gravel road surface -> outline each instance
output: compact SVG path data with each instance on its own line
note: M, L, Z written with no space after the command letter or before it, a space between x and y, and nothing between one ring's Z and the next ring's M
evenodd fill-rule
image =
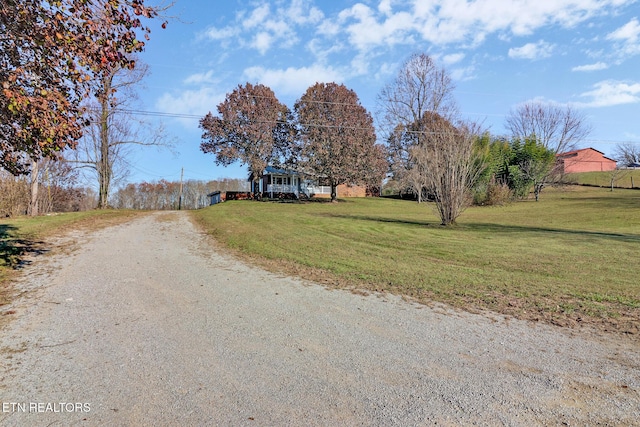
M18 287L26 292L8 309L17 311L11 324L1 331L0 425L17 426L146 426L173 425L177 426L390 425L504 425L508 426L557 425L640 425L640 354L637 341L505 319L496 315L481 315L413 304L388 295L359 295L273 274L237 261L212 244L190 221L187 213L154 213L122 225L87 234L77 232L66 238L76 241L74 250L40 257L27 267Z

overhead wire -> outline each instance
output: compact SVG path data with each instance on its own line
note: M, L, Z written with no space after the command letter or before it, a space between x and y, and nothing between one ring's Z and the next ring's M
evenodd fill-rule
M190 119L196 119L200 120L204 116L184 113L174 113L143 110L123 109L116 109L115 112L119 112L136 115L167 118ZM363 130L368 128L357 126L329 125L325 124L309 123L300 123L299 125L306 127L337 128L352 130ZM599 144L616 144L625 143L640 144L640 141L630 140L615 140L593 139L584 139L583 142ZM440 134L436 132L414 131L405 131L408 133L412 133L429 134L433 135ZM272 122L256 122L260 124L266 124ZM285 124L285 122L280 122L281 124Z

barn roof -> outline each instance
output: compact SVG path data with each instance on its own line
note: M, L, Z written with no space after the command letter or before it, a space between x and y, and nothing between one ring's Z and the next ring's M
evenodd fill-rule
M602 155L602 157L608 160L615 161L615 160L605 156L603 152L600 151L590 147L588 148L578 149L562 153L558 153L556 156L560 158L565 157L571 157L577 155L578 153L591 150L596 152Z

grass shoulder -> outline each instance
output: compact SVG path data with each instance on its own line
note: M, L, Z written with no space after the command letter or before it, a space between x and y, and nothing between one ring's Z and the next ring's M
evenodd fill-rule
M540 202L524 201L501 207L472 207L463 214L455 227L441 227L429 204L379 198L347 199L342 203L323 204L271 203L244 201L228 202L195 212L193 216L218 242L271 270L293 274L334 286L399 294L422 302L439 301L470 310L490 310L517 317L564 325L586 324L630 334L640 334L640 287L637 275L640 265L636 250L640 245L640 192L631 190L609 191L605 189L582 187L569 187L564 189L545 189Z

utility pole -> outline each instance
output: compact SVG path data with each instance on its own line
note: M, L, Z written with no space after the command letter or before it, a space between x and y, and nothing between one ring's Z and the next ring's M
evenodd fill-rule
M179 203L178 210L181 210L182 203L183 187L183 178L184 168L181 168L180 188L179 195Z

